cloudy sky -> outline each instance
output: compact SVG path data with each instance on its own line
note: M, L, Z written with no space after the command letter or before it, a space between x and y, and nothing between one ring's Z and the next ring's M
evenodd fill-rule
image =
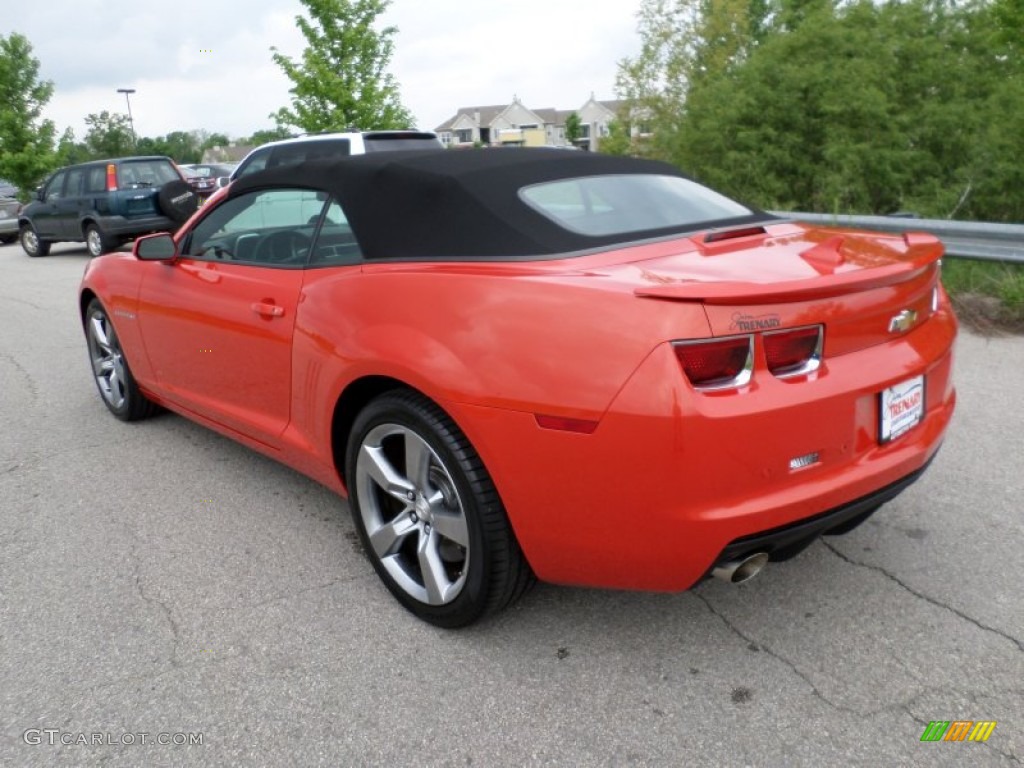
M56 90L45 114L62 130L70 125L79 139L84 135L84 115L104 110L125 112L125 99L117 88L135 88L130 104L139 136L163 135L174 130L204 129L239 137L273 125L268 114L289 102L289 82L269 57L272 44L289 56L299 57L305 42L294 26L294 17L304 9L297 0L32 0L17 3L15 12L0 14L0 34L21 33L28 38L41 65L41 76L54 82ZM600 99L614 98L615 63L639 50L635 16L641 0L618 0L606 3L571 3L564 0L526 0L481 4L395 0L382 21L399 27L391 69L401 85L403 102L415 115L418 127L432 130L463 106L508 103L515 93L529 107L579 108L593 92Z

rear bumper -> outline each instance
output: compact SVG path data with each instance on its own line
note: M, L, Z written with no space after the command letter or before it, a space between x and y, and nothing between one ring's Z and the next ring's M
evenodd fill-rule
M111 216L100 217L98 223L99 227L105 234L120 237L133 237L156 232L175 232L179 226L168 217L158 216L132 217Z
M928 464L895 482L878 490L816 516L785 526L739 538L725 547L705 577L710 577L712 569L720 564L741 560L753 554L761 552L768 553L772 562L788 560L798 554L822 535L838 535L847 533L866 521L880 506L893 499L922 476L932 458Z
M733 545L792 530L769 542L782 558L787 544L805 543L825 530L833 530L894 496L920 475L940 446L956 405L951 377L956 321L944 310L913 331L886 344L826 360L813 381L797 382L762 378L742 392L704 395L690 389L668 344L656 349L623 387L591 435L539 428L533 414L454 403L444 403L477 449L494 480L523 550L539 579L558 583L677 592L698 583ZM924 420L894 441L878 442L879 391L922 373L926 381ZM821 460L808 467L791 469L791 460L814 452Z

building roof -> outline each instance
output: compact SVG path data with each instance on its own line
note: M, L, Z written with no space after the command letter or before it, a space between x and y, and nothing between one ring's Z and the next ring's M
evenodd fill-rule
M460 107L452 117L433 130L438 133L452 131L460 117L465 115L479 127L488 127L503 113L512 105L517 104L541 118L545 124L564 125L567 116L580 110L560 110L552 107L535 109L528 108L517 99L513 99L509 104ZM623 100L598 100L592 96L587 103L591 101L602 106L616 114L627 102Z
M488 125L499 115L508 108L509 104L496 105L461 107L457 110L456 114L444 123L436 128L434 132L450 131L455 123L461 115L466 115L475 120L476 113L479 113L479 125L484 126Z
M560 110L553 108L546 108L542 109L531 110L543 119L546 124L551 124L557 126L564 125L567 117L577 111L575 110Z

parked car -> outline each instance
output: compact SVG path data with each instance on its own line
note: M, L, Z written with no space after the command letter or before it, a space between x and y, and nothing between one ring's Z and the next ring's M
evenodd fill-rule
M22 207L21 203L13 197L0 197L0 243L6 244L15 242L18 238L18 215Z
M196 196L169 158L160 156L144 156L95 161L59 169L37 191L35 200L24 207L17 217L22 247L29 256L45 256L55 241L85 242L92 257L113 249L138 235L173 229L188 218L197 206Z
M17 199L17 188L12 183L0 178L0 243L5 244L17 241L18 233L17 215L21 207L20 203Z
M7 244L16 241L18 237L18 227L17 216L22 206L17 197L17 187L4 179L0 179L0 243Z
M193 190L199 197L200 204L218 188L218 179L228 179L238 164L205 164L201 163L179 165L183 175Z
M387 151L445 149L435 132L405 130L311 134L267 143L255 149L246 156L231 175L231 181L261 170L322 158L331 158Z
M382 580L400 603L427 622L446 627L462 626L517 599L533 580L611 588L681 591L712 575L735 583L754 576L767 562L790 558L819 537L848 532L917 479L938 450L953 412L952 349L958 325L939 279L942 244L928 234L893 235L814 227L769 215L704 188L665 163L578 152L497 149L465 153L401 152L284 166L239 178L177 232L140 238L132 251L90 261L80 286L80 309L95 382L104 405L121 420L141 419L162 405L294 467L348 498L356 530Z

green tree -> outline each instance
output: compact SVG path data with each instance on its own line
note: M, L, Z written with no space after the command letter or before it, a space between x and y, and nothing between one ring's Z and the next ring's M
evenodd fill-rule
M195 132L175 131L166 135L162 140L160 153L168 156L180 163L195 163L200 161L202 152L199 139Z
M203 131L200 136L200 144L199 146L200 154L206 150L215 147L225 147L230 145L230 139L226 134L218 133L207 133Z
M55 166L56 158L53 150L56 131L53 121L41 119L42 110L53 94L53 83L39 79L40 62L32 56L32 47L26 37L13 32L9 37L0 36L0 177L7 179L18 187L22 196L27 196Z
M608 125L608 135L601 138L598 147L598 151L604 154L621 156L635 154L630 133L630 126L627 122L620 120L612 120Z
M1007 31L1007 19L1018 19L1023 0L999 0L962 3L955 0L769 0L645 0L640 18L641 52L620 64L617 90L630 103L630 114L643 114L655 134L644 152L675 163L706 183L763 208L883 214L906 208L927 216L1019 221L1024 217L1024 135L1018 126L1024 110L1024 69L1019 30Z
M174 131L164 136L152 137L146 137L139 139L136 149L138 155L165 155L179 163L195 163L200 161L202 153L200 142L202 135L210 136L198 131L188 132L184 131Z
M105 110L99 113L91 113L85 118L85 122L88 127L84 140L85 145L89 154L92 159L103 159L120 157L134 154L135 150L131 128L130 121L127 115L118 113L111 113Z
M576 112L572 112L566 117L565 124L565 138L570 144L574 144L582 135L582 125L580 117Z
M56 165L61 167L84 162L90 159L89 151L85 144L81 142L77 142L73 131L69 126L64 132L58 142L56 153Z
M260 146L270 142L288 138L292 136L292 132L282 127L270 129L264 129L256 131L251 136L239 140L239 145Z
M375 21L390 6L390 0L301 0L311 18L298 15L295 22L308 43L298 63L272 47L273 59L293 83L291 108L282 108L271 115L280 129L293 126L305 132L337 131L355 128L366 130L403 128L412 126L412 116L401 103L397 81L387 70L394 49L393 38L398 28L389 26L379 30L374 28Z

